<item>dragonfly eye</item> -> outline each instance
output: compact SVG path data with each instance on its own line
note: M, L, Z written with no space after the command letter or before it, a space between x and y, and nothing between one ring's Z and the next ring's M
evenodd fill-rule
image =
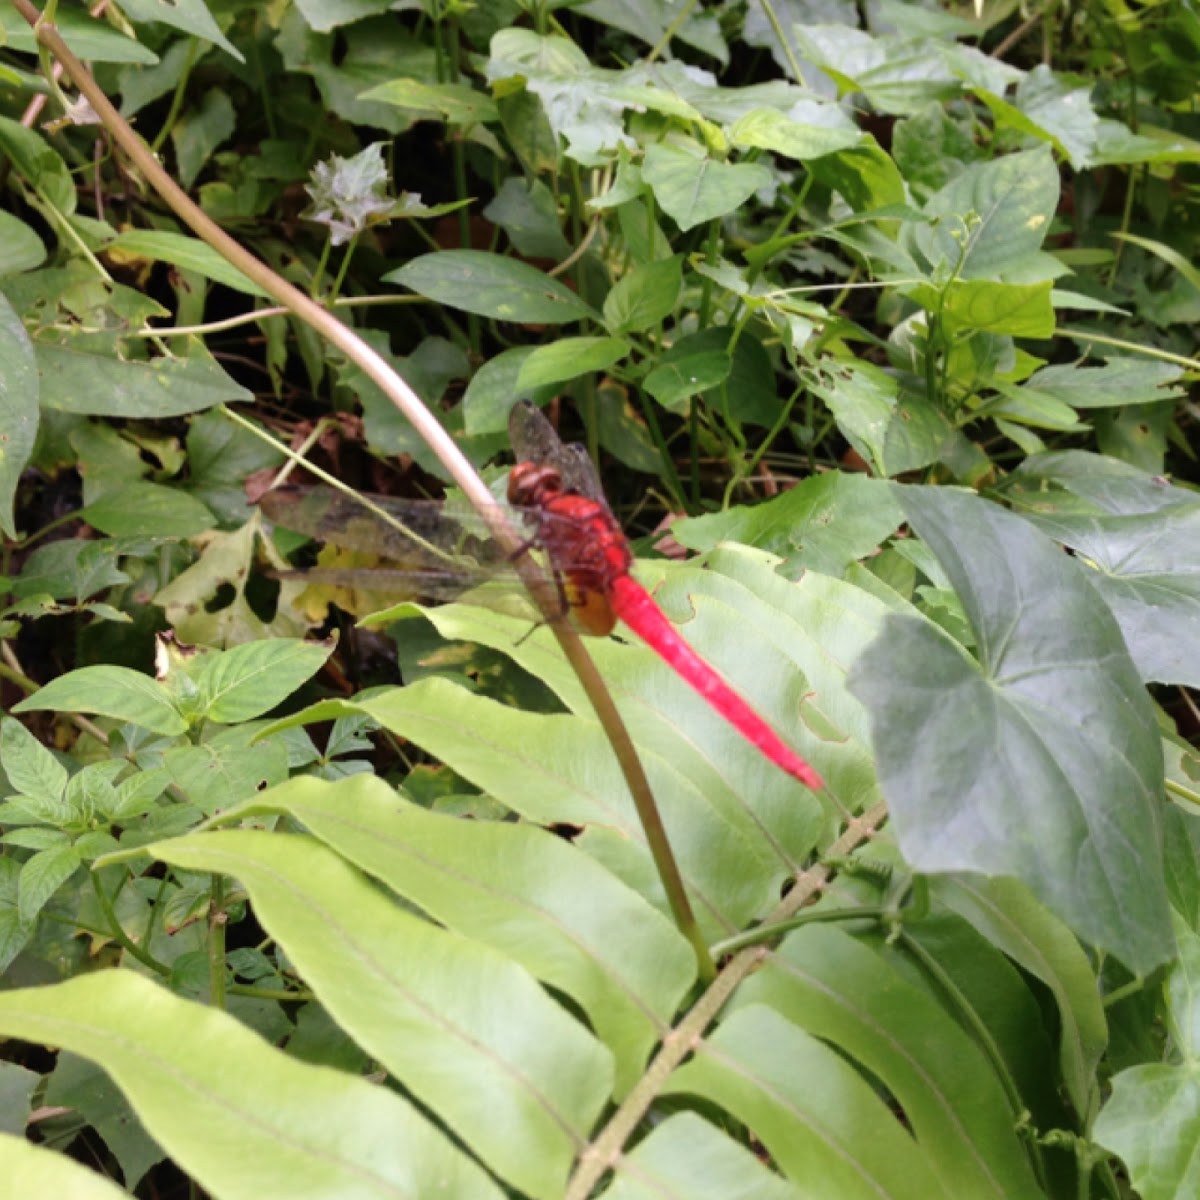
M526 462L515 464L510 474L507 492L509 502L516 505L527 506L534 506L542 504L563 491L562 475L555 467Z

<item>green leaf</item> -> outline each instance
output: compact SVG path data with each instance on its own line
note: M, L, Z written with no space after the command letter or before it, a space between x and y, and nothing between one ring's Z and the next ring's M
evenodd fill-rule
M977 93L995 117L997 128L1008 127L1050 143L1078 170L1089 164L1098 141L1101 121L1091 104L1092 85L1073 87L1059 78L1043 63L1036 66L1019 81L1013 104L987 89L978 89Z
M613 1184L604 1193L606 1200L658 1200L668 1196L699 1200L798 1200L805 1194L779 1177L743 1146L691 1112L678 1112L655 1124L651 1132L630 1151L622 1154L615 1167Z
M17 720L6 718L0 724L0 762L9 783L19 794L34 804L52 820L52 815L66 817L64 797L68 776L66 768Z
M75 847L69 843L63 843L34 853L21 867L18 885L18 920L23 923L33 922L57 889L81 866L82 859Z
M235 724L253 719L275 707L318 672L334 649L335 641L307 642L295 638L253 642L204 656L189 672L205 698L204 716L210 720L225 724Z
M857 360L829 360L821 363L811 379L811 387L828 405L840 429L857 451L883 475L895 475L926 466L938 460L951 442L954 431L944 414L920 397L901 395L895 378L874 364Z
M1111 1096L1097 1118L1092 1133L1095 1143L1119 1155L1127 1167L1131 1182L1141 1200L1175 1200L1196 1193L1200 1186L1200 1167L1195 1150L1200 1129L1200 1065L1193 1060L1183 1065L1157 1063L1129 1068L1114 1076Z
M912 983L878 953L845 932L826 925L808 925L789 934L774 955L739 990L734 999L737 1010L763 1003L776 1011L773 1023L784 1017L810 1035L832 1045L890 1092L940 1185L941 1193L915 1192L952 1197L985 1196L1026 1200L1040 1194L1016 1130L1019 1116L980 1047L929 993ZM871 1138L853 1142L855 1157L861 1162L894 1118L874 1117ZM827 1097L827 1122L839 1115L842 1104L870 1105L861 1090L842 1101L840 1088ZM919 1169L920 1159L907 1153L904 1160ZM802 1086L804 1075L799 1075L792 1088ZM904 1186L904 1173L891 1185Z
M132 419L159 419L201 411L219 404L248 402L252 394L239 385L196 344L197 350L190 358L159 358L146 361L125 361L109 354L41 342L35 347L41 380L43 407L63 412Z
M97 500L79 511L77 515L95 529L112 536L133 536L190 538L211 528L216 524L216 519L206 506L178 488L141 481L105 493Z
M1095 1088L1095 1071L1109 1039L1105 1014L1094 971L1074 935L1029 893L1028 889L1016 879L946 875L930 880L933 895L971 923L979 932L1029 974L1041 980L1051 992L1057 1005L1060 1024L1059 1062L1063 1078L1077 1112L1083 1117L1092 1111Z
M812 161L809 168L816 179L839 193L856 212L866 212L904 204L906 197L904 181L891 157L878 145L872 136L866 135L858 144Z
M166 230L128 230L107 245L108 250L168 263L193 272L222 285L243 293L269 299L269 294L234 267L214 249L200 239Z
M286 748L278 738L255 744L258 730L251 726L240 726L222 732L200 745L184 745L168 749L161 760L173 783L198 810L211 815L286 779L288 768Z
M187 725L162 686L146 676L127 668L113 665L101 665L77 669L53 680L33 695L13 706L12 712L51 711L95 713L132 723L165 736L174 736L185 732Z
M668 361L663 361L649 372L643 381L643 388L663 407L682 412L687 400L719 386L730 376L734 362L726 350L710 349L683 355L672 355Z
M0 149L16 169L38 193L41 198L63 216L69 216L75 212L77 198L72 174L65 161L39 133L10 118L0 116Z
M682 258L678 254L666 258L635 266L632 270L621 276L605 298L603 314L606 327L614 334L638 333L658 325L674 312L682 287Z
M5 971L29 941L35 929L35 923L22 920L17 907L20 867L12 856L0 856L0 971Z
M302 1063L273 1048L227 1013L178 998L160 986L128 971L101 970L49 987L0 992L0 1028L6 1036L63 1047L100 1064L124 1092L148 1132L199 1186L228 1200L245 1200L266 1193L380 1200L439 1193L462 1200L501 1200L501 1192L471 1160L398 1094L342 1072Z
M665 1091L695 1094L729 1111L760 1140L784 1174L801 1185L818 1178L825 1193L843 1200L870 1200L883 1195L900 1200L949 1200L950 1193L940 1184L925 1152L895 1118L871 1084L835 1050L770 1008L754 1004L739 1008L698 1047L693 1059L673 1074Z
M43 1104L71 1109L100 1136L117 1161L127 1189L135 1189L150 1167L163 1160L164 1152L149 1136L114 1083L97 1065L63 1050L58 1056L42 1096Z
M331 851L306 838L239 830L195 835L153 847L153 851L178 866L234 876L248 889L257 918L287 953L337 1022L509 1182L527 1194L547 1200L560 1196L578 1147L585 1140L611 1089L611 1059L585 1028L548 997L523 970L499 954L408 913Z
M19 317L4 296L0 294L0 532L13 540L17 537L14 503L20 478L31 456L39 427L39 391L35 357L30 340Z
M863 136L856 125L837 108L813 105L800 111L823 115L827 112L837 115L826 123L811 123L771 108L754 109L738 119L728 131L729 141L735 146L763 149L801 161L806 161L855 146Z
M521 394L518 389L518 382L525 363L538 347L520 346L502 351L484 363L472 377L464 395L462 407L466 432L473 436L506 432L509 412L518 400L535 397Z
M501 952L577 1003L617 1061L617 1095L623 1095L641 1075L649 1051L695 977L695 956L671 923L574 846L532 825L465 821L408 804L375 776L361 776L333 785L299 778L254 798L239 809L241 814L286 812L321 840L445 926Z
M722 162L709 157L700 145L655 142L646 147L643 166L643 178L653 191L656 201L684 232L705 222L732 212L749 199L756 191L769 185L772 179L770 172L759 164Z
M606 369L626 356L632 348L619 338L597 337L576 337L559 339L535 348L522 360L516 382L517 394L526 394L538 388L562 382Z
M237 118L232 101L224 90L215 87L209 89L198 102L185 109L171 129L171 134L181 185L189 190L215 150L233 134L237 126Z
M1060 179L1049 148L1012 154L970 166L929 199L924 212L937 223L917 231L917 243L932 265L947 264L962 279L1004 278L1014 265L1040 249L1059 201Z
M246 62L243 55L224 37L203 0L122 0L122 11L133 22L162 23L190 35L210 42L218 46L240 63Z
M36 268L44 262L47 254L44 244L38 234L28 225L8 212L0 212L0 277L19 274Z
M74 53L83 60L100 63L133 63L147 65L156 63L158 59L154 52L116 28L82 11L61 7L55 14L54 24ZM37 54L38 45L33 27L28 22L9 12L0 12L0 36L10 51Z
M1182 368L1171 364L1130 357L1107 359L1104 366L1086 366L1078 364L1066 364L1043 367L1021 385L1020 391L1050 398L1072 407L1084 409L1155 403L1178 398L1184 391L1174 385L1183 373Z
M776 498L753 507L740 506L721 513L676 522L671 533L684 546L701 553L726 540L755 546L787 558L791 575L799 566L839 576L849 564L873 554L905 520L888 484L865 476L833 472L811 476Z
M912 297L929 311L939 313L950 331L975 330L1020 337L1045 338L1052 336L1055 329L1055 316L1051 299L1052 281L1048 279L1037 283L1011 284L979 279L956 280L939 290L924 284L912 289Z
M426 119L441 118L451 125L465 126L499 121L499 111L490 96L465 84L443 83L431 83L411 78L400 78L373 88L361 94L361 99L389 104L402 109L416 112Z
M465 311L521 324L559 324L597 316L592 309L561 283L523 262L487 252L471 250L447 250L420 256L382 277L384 281L398 283L430 299Z
M1162 757L1152 709L1110 612L1068 558L1024 521L972 496L944 488L910 488L897 492L916 532L932 547L964 605L980 650L978 664L931 624L909 617L892 617L887 632L856 663L852 690L870 707L881 782L892 810L902 853L914 868L929 873L961 870L1016 877L1084 939L1115 954L1134 971L1146 973L1172 955L1156 810L1162 787Z
M1200 686L1200 565L1194 551L1200 540L1200 503L1171 509L1168 514L1158 512L1115 516L1028 514L1028 519L1045 533L1076 551L1075 564L1099 593L1116 618L1129 651L1144 681Z
M542 181L511 177L503 182L490 203L483 209L483 217L503 228L520 255L530 258L549 258L558 262L568 257L571 249L561 229L561 219L556 198Z
M16 1194L27 1196L52 1196L59 1200L121 1200L128 1197L128 1193L96 1172L89 1170L65 1155L32 1143L23 1137L0 1133L0 1175Z

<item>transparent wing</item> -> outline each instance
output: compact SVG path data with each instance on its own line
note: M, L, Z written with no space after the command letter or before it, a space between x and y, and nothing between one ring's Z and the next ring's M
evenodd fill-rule
M585 447L578 443L563 444L550 422L536 405L526 400L517 403L511 411L509 419L510 440L518 461L553 467L558 470L567 489L606 504L599 477Z

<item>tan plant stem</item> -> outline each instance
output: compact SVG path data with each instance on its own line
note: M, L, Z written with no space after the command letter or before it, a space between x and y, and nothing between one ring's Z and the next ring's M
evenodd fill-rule
M566 657L577 676L616 755L641 820L654 861L679 927L696 950L702 976L710 979L714 970L689 902L650 787L632 741L607 688L579 636L563 621L558 591L523 549L524 541L496 505L491 492L441 424L384 359L317 302L279 276L212 221L179 186L109 100L51 23L42 23L37 8L27 0L9 0L15 9L33 26L40 45L55 56L118 145L162 199L190 229L263 290L320 333L376 383L431 448L459 488L479 512L506 553L511 555L524 583L553 630Z
M770 948L754 945L737 953L723 968L715 980L679 1024L663 1039L658 1055L601 1132L581 1156L563 1200L587 1200L604 1175L618 1164L626 1145L672 1073L700 1043L705 1032L742 981L772 955ZM822 865L805 872L764 923L774 925L792 918L828 881L833 869ZM886 806L880 804L859 818L854 819L825 855L830 858L844 857L869 838L887 817Z

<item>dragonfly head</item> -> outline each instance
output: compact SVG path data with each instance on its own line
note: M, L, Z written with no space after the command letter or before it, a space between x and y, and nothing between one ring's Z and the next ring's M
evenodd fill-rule
M534 507L541 506L563 492L562 476L556 467L521 461L515 465L510 472L507 493L509 502L514 505Z

